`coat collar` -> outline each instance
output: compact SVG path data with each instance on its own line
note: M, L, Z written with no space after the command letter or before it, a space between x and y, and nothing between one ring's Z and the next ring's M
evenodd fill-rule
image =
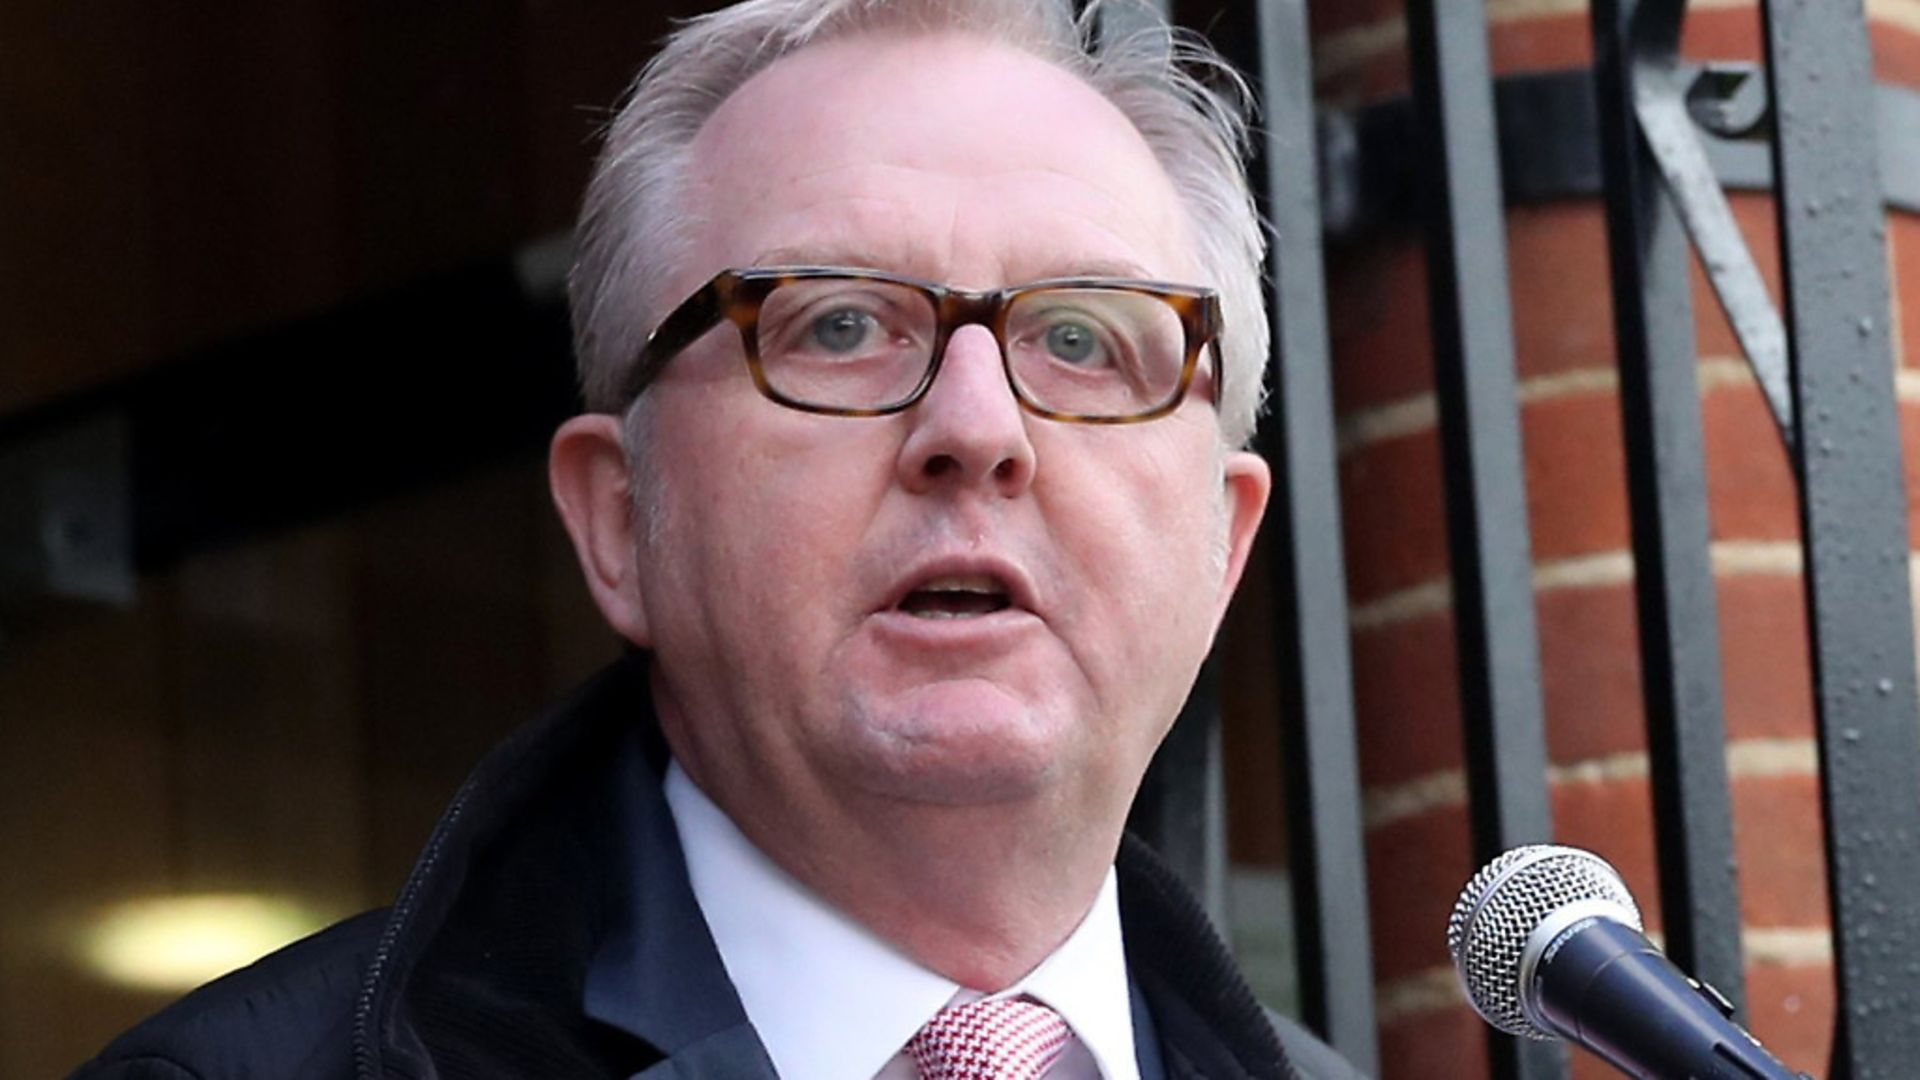
M627 842L608 854L609 878L617 879L620 901L613 906L588 966L582 1004L587 1017L640 1039L670 1060L637 1075L675 1075L665 1067L674 1060L695 1074L774 1078L773 1067L747 1019L692 892L678 836L662 791L665 748L643 746L643 733L635 729L614 766L622 775L610 820L624 822ZM658 977L660 972L673 972L671 980Z
M634 657L610 667L486 756L455 795L395 903L363 984L354 1026L357 1076L361 1079L510 1074L627 1077L671 1056L674 1048L746 1022L729 985L700 976L719 965L696 962L713 948L695 907L665 908L690 913L691 923L661 925L659 936L684 942L672 984L688 992L668 1001L649 1038L595 1021L584 1009L587 975L596 947L644 929L630 925L631 883L639 879L685 890L684 873L637 873L625 829L609 827L625 805L648 798L646 761L666 754L651 716L645 662ZM671 859L680 857L669 835Z
M355 1061L360 1079L510 1074L657 1078L711 1076L774 1078L772 1067L744 1014L697 907L660 784L668 753L653 719L645 654L632 654L490 753L462 786L432 835L388 919L358 1000L354 1025ZM1128 837L1116 862L1133 979L1153 1019L1169 1076L1284 1077L1292 1075L1276 1036L1198 903L1143 843Z

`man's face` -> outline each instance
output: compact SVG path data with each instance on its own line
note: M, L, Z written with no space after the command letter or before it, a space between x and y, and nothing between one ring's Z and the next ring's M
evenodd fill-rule
M653 388L647 442L654 514L635 570L663 725L685 767L753 836L892 806L1027 803L1114 829L1208 648L1266 498L1267 471L1252 455L1223 452L1204 382L1175 414L1145 424L1105 427L1061 423L1024 414L1008 387L991 334L978 325L956 331L937 381L917 406L888 418L826 418L782 408L754 391L735 330L726 323L675 358ZM672 300L727 266L818 264L872 267L976 289L1071 275L1127 276L1206 284L1181 206L1164 173L1125 117L1075 77L1018 51L957 36L864 36L814 46L772 65L726 101L697 139L685 203L697 224Z

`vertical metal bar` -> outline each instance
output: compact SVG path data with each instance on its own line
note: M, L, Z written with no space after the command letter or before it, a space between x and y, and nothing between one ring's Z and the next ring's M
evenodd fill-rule
M1364 1074L1377 1074L1379 1067L1349 636L1317 176L1314 99L1306 6L1303 0L1260 0L1255 9L1260 93L1266 130L1261 156L1266 211L1277 235L1268 261L1276 291L1274 411L1267 425L1264 446L1280 478L1270 550L1273 554L1288 803L1289 854L1304 1018Z
M1475 849L1482 860L1515 844L1548 839L1551 823L1527 507L1517 404L1501 181L1484 11L1480 0L1417 0L1407 6L1416 113L1424 160L1434 166L1422 179L1436 384L1447 481L1448 531ZM1565 1076L1565 1052L1553 1044L1525 1042L1489 1033L1496 1072L1504 1076Z
M1255 74L1266 124L1251 178L1278 236L1269 260L1275 283L1275 413L1261 434L1261 448L1275 463L1279 484L1274 508L1285 520L1268 534L1275 561L1276 655L1281 674L1290 870L1302 1011L1307 1022L1364 1073L1379 1071L1345 587L1319 214L1314 105L1305 7L1300 0L1261 0L1254 5L1182 7L1237 67Z
M1877 172L1868 37L1860 1L1839 3L1768 2L1764 7L1769 75L1778 131L1773 150L1798 435L1797 457L1815 679L1840 1017L1832 1074L1857 1078L1911 1076L1920 1058L1920 983L1911 966L1920 940L1920 768L1906 510L1888 320L1890 310L1884 216Z
M1686 237L1636 118L1637 77L1660 74L1675 63L1685 0L1594 0L1592 11L1599 127L1606 195L1624 441L1627 456L1642 667L1663 918L1668 950L1681 967L1720 990L1737 1007L1743 997L1740 921L1726 761L1715 582L1709 556L1710 535Z

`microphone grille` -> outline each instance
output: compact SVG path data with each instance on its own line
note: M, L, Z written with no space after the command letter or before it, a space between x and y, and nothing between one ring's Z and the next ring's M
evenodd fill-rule
M1521 1002L1520 969L1528 937L1549 915L1572 903L1597 900L1619 906L1618 921L1640 931L1641 915L1620 875L1605 860L1585 850L1557 845L1527 845L1507 851L1479 871L1464 888L1449 918L1446 941L1454 966L1472 1007L1489 1023L1505 1032L1543 1041L1557 1037L1529 1021Z

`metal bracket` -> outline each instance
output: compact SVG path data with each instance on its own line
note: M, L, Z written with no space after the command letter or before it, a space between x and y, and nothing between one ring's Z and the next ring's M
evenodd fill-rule
M1697 120L1720 136L1745 138L1760 137L1771 124L1763 89L1756 105L1752 90L1761 83L1750 66L1714 65L1700 71L1686 87L1679 67L1665 56L1635 60L1634 105L1640 128L1720 301L1764 393L1787 447L1794 444L1794 417L1787 362L1787 344L1784 323L1742 235L1694 126Z
M1763 140L1771 138L1773 131L1773 114L1759 66L1751 63L1710 62L1699 69L1687 89L1686 100L1689 112L1696 124L1719 138L1741 140Z

